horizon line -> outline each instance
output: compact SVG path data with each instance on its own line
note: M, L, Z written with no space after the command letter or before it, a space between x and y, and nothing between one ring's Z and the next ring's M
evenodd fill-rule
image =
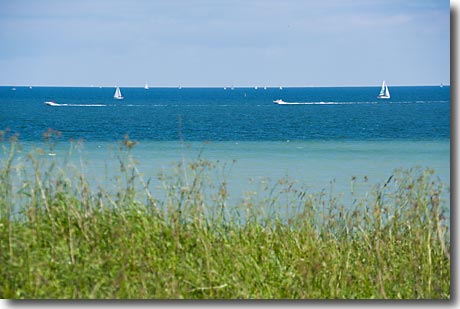
M180 85L172 86L163 85L159 86L148 86L148 89L161 88L225 88L229 89L234 88L251 88L255 90L264 90L265 86L267 89L272 88L316 88L340 88L367 87L382 87L378 84L376 85L313 85L295 86L283 85L271 86L267 85L263 86L255 85L250 86L246 85L240 85L206 86L184 86ZM118 87L123 88L144 88L144 86L140 86L105 85L34 85L30 84L26 85L17 85L11 84L9 85L0 85L0 87L22 87L26 88L35 87L56 87L79 88L114 88ZM439 84L432 84L416 85L412 84L394 85L389 84L389 87L429 87L433 86L438 87L442 86L451 87L450 83L446 84L441 83Z

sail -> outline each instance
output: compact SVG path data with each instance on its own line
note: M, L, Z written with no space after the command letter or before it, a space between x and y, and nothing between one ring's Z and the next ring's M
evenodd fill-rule
M381 89L379 95L379 96L383 96L385 95L385 91L386 85L384 80L382 83Z
M123 96L122 95L119 87L117 87L114 95L114 98L119 99L123 99Z
M390 95L389 90L387 85L385 85L385 96L386 98L390 98Z
M380 92L378 96L378 98L390 98L390 95L388 87L385 81L383 81L382 84Z

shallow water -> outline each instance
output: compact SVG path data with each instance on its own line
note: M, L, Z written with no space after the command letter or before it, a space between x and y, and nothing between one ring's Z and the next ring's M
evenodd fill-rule
M357 190L366 191L376 185L383 184L397 168L428 167L434 169L440 180L449 186L450 182L450 145L448 141L366 141L340 142L334 141L260 142L214 142L210 143L196 142L187 143L144 141L131 148L131 155L136 160L138 168L146 181L150 179L150 189L158 195L163 195L157 188L160 184L158 177L162 171L172 174L175 168L183 159L187 163L193 162L200 157L217 163L221 167L226 166L225 171L218 169L211 175L227 182L231 201L236 202L244 197L245 192L258 190L261 180L269 181L273 185L283 177L287 177L312 192L328 191L333 186L333 192L347 196L350 192L351 177L356 177ZM112 177L119 173L118 151L119 144L110 142L88 142L78 145L69 156L70 143L58 143L53 150L45 149L44 160L62 162L67 161L79 171L83 171L85 175L95 187L99 186L108 187L117 185ZM37 146L37 143L24 143L24 153Z

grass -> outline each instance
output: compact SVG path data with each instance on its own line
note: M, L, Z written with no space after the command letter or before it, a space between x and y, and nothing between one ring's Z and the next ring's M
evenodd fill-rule
M75 172L51 162L38 148L25 155L15 137L2 143L3 151L0 173L0 297L11 299L370 299L450 299L450 241L449 208L441 198L445 188L430 169L398 170L380 186L346 204L340 198L327 191L312 193L286 178L272 184L261 184L260 192L249 192L239 204L229 204L226 179L222 176L222 165L199 158L187 164L179 162L176 169L158 176L163 196L154 196L131 156L130 149L134 146L128 138L122 142L118 156L120 161L115 190L93 189L82 172Z

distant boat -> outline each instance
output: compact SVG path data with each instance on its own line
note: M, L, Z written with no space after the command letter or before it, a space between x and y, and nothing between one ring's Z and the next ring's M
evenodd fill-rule
M14 91L16 91L16 88L13 87L11 90Z
M148 90L149 88L148 84L146 83L144 87L144 89Z
M117 87L115 92L114 97L116 99L123 99L124 97L122 95L119 87Z
M286 104L286 102L280 99L272 101L276 104Z
M43 103L46 105L51 106L61 106L61 105L52 101L47 101Z
M443 83L441 83L440 86L441 89L443 87Z
M385 81L383 81L380 92L377 98L384 99L388 99L390 98L390 94L388 88L388 87Z

